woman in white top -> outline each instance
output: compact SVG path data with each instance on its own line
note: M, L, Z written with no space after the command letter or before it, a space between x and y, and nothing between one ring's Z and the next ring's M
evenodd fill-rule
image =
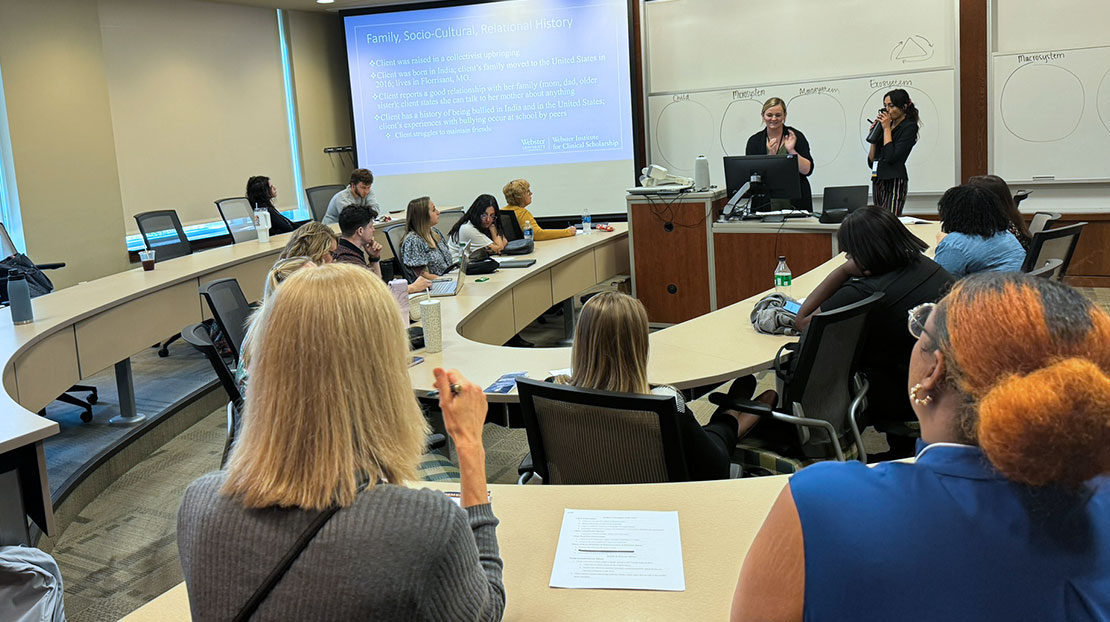
M484 194L477 197L464 215L448 233L448 242L454 261L458 261L463 247L469 241L471 251L485 249L491 254L499 254L505 247L508 241L499 230L500 218L501 213L496 199L492 195Z

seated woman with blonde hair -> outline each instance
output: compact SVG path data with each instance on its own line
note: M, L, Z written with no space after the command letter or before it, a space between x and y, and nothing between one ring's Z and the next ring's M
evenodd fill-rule
M534 241L541 241L576 236L576 228L572 226L562 229L545 229L539 226L535 218L527 208L532 202L533 195L529 181L522 179L517 179L507 183L503 188L503 193L507 205L502 210L513 214L521 231L525 230L526 224L530 223L532 228Z
M583 307L576 327L572 352L572 376L556 376L555 382L584 388L626 393L674 396L690 480L724 479L730 476L730 456L740 434L740 422L755 417L729 410L719 409L704 428L687 409L682 395L670 386L649 384L647 377L648 347L648 318L643 304L636 298L617 292L603 292L592 297ZM755 379L751 377L746 398L750 396L755 387ZM748 378L736 380L736 386L744 385ZM759 400L774 399L762 395ZM746 422L746 430L752 425Z
M339 236L327 226L311 220L295 230L280 254L278 259L284 259L301 256L308 258L317 265L331 264L334 259L332 254L338 247Z
M1110 315L1077 291L1057 282L1013 273L984 272L961 280L938 304L922 304L909 313L909 331L917 340L911 354L907 392L920 422L923 443L913 464L889 462L870 468L858 462L814 464L795 473L777 499L745 558L732 604L732 620L820 621L1035 620L1042 622L1110 619L1110 449Z
M481 389L453 370L434 369L445 425L457 448L461 477L461 507L439 491L406 487L414 479L429 427L412 392L408 374L408 340L389 288L370 272L354 265L335 264L294 272L265 303L249 348L252 361L252 388L246 398L242 429L231 451L227 470L205 475L188 487L178 514L178 544L194 620L249 619L318 620L331 619L422 620L500 620L506 603L495 529L498 522L489 505L481 434L488 404Z

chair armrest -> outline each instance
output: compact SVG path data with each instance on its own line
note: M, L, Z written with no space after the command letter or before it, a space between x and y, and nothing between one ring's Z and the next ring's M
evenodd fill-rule
M50 270L62 268L66 266L66 263L62 262L53 263L35 264L35 267L41 270Z
M748 399L743 399L731 398L725 393L716 392L709 395L709 401L714 404L726 408L742 412L760 416L772 416L773 412L773 408L765 403Z
M443 434L433 433L426 436L426 447L429 451L444 447L448 443L446 438Z

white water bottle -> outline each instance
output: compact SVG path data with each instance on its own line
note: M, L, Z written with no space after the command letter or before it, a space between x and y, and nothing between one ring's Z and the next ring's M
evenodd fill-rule
M442 351L442 334L440 302L437 300L425 300L419 303L421 310L421 314L425 344L425 351L430 354L437 353Z
M694 170L694 186L696 191L702 191L710 189L709 163L707 157L700 155L695 159Z
M584 209L582 216L582 226L583 234L588 235L592 232L592 218L588 209Z
M269 213L265 207L259 207L254 210L256 228L258 241L261 243L268 243L270 240L270 229L271 225Z
M523 230L523 235L525 240L529 242L533 242L533 229L532 224L530 220L526 220Z

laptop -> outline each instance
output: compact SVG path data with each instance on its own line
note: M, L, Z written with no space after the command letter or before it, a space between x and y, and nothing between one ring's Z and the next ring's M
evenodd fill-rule
M823 194L822 205L822 212L838 209L846 209L849 213L868 204L868 185L857 185L859 186L826 187Z
M462 289L470 252L471 243L468 241L461 250L457 276L453 279L449 277L440 278L433 281L428 294L432 297L454 296Z
M536 259L496 259L499 268L528 268L536 263Z

